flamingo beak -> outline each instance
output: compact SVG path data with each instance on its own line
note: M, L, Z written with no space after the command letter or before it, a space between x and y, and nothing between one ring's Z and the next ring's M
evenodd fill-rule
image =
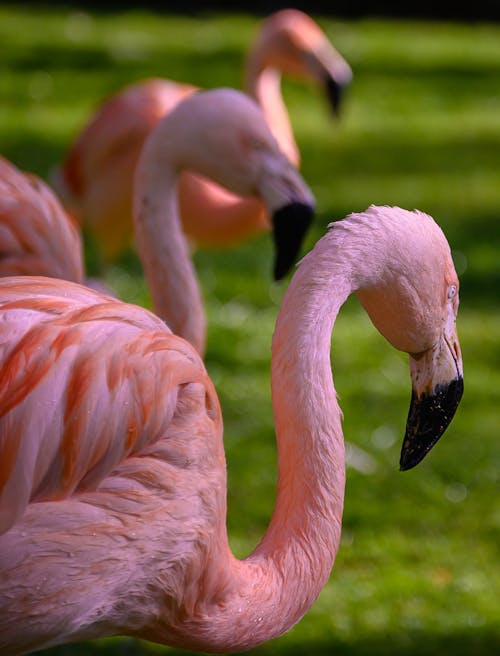
M274 278L276 281L281 279L286 275L297 259L304 237L314 217L314 206L306 203L295 201L280 208L273 213L272 217L273 235L275 247Z
M349 65L345 60L328 42L325 41L313 51L304 52L304 62L312 77L320 82L323 86L335 117L339 117L341 103L344 96L344 91L352 79L353 74Z
M328 75L325 79L325 87L327 96L334 115L337 119L340 115L340 109L343 97L344 97L345 84L341 84L332 77Z
M417 356L410 356L410 366L412 381L412 395L400 460L400 470L408 470L418 464L437 442L450 423L457 409L463 393L463 376L462 359L456 330L454 324L448 334L444 331L438 344L433 348Z

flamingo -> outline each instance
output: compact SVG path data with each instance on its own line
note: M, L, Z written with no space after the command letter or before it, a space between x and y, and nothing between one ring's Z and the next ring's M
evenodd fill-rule
M330 365L330 340L335 319L346 297L355 292L377 328L395 348L408 352L413 391L400 462L402 470L415 466L439 439L453 417L463 390L462 363L455 322L458 306L458 282L446 237L428 214L393 207L373 207L334 223L300 264L283 299L272 342L271 380L278 452L278 479L276 503L270 524L260 543L248 557L237 560L229 549L226 525L226 474L220 405L199 354L150 312L67 282L54 279L13 277L0 280L0 334L2 375L0 388L0 651L5 656L77 640L124 634L174 646L212 652L244 651L285 632L307 612L330 575L340 539L345 479L344 449L341 418Z
M145 142L138 162L134 192L137 245L152 297L154 310L178 334L186 338L203 354L205 348L206 324L200 290L187 244L180 223L176 198L177 179L182 170L191 169L242 195L260 196L273 218L276 255L274 274L276 279L283 277L295 259L303 237L312 218L314 201L312 194L300 175L280 150L268 127L257 103L240 92L228 89L215 89L190 95L158 123ZM27 223L28 216L17 216L26 205L31 183L27 177L19 199L23 204L7 217L17 230L22 224L25 234L33 230ZM61 250L63 246L50 243L58 233L53 229L47 234L43 225L39 235L52 250ZM3 271L12 275L17 273L50 274L49 270L29 270L29 257L23 270ZM71 225L60 208L55 216L61 225ZM44 198L49 198L52 208L57 206L56 200L44 186Z
M83 283L84 271L82 245L78 226L63 209L58 199L49 187L36 175L22 172L7 160L0 156L0 276L22 275L29 274L60 278L79 283Z
M100 107L73 142L60 169L54 174L54 183L65 203L86 227L96 244L104 264L114 261L132 241L132 179L142 144L155 125L183 99L197 90L192 85L156 78L129 85L115 94ZM352 73L348 64L333 47L320 27L308 16L300 11L288 9L275 13L264 22L247 61L246 72L247 92L261 105L271 130L283 151L295 165L299 165L299 153L280 91L280 72L313 79L325 86L334 109L338 111L342 88L351 80ZM242 198L199 176L187 172L182 175L179 188L180 211L185 232L193 243L216 246L235 244L257 233L270 229L269 213L258 199Z

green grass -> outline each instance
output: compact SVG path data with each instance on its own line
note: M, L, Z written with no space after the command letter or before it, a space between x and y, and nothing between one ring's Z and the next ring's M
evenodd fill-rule
M446 436L418 469L401 475L396 468L410 391L406 360L385 343L353 300L346 305L335 328L332 355L336 383L345 415L345 438L362 450L361 468L348 468L343 540L331 580L307 616L285 636L255 650L254 654L315 654L407 656L447 654L486 656L500 651L500 578L499 563L500 513L498 501L500 352L500 26L369 20L347 22L320 19L333 41L352 64L354 75L341 122L332 121L323 98L314 89L286 80L284 91L303 158L302 170L317 197L319 213L308 247L323 233L328 222L374 203L416 207L432 214L447 233L461 277L461 306L458 325L465 366L465 397ZM44 175L63 154L69 140L101 98L129 81L157 74L205 86L240 85L243 55L256 27L255 17L222 15L194 18L136 12L94 15L69 11L0 6L0 140L2 153L22 167ZM225 416L225 438L229 476L229 533L236 554L248 554L264 531L273 505L276 461L269 389L269 343L283 287L269 285L271 247L265 237L231 252L197 252L195 260L204 291L210 326L207 366L217 386ZM114 639L49 650L46 654L152 654L176 652L148 643ZM150 303L137 261L132 258L108 274L108 280L124 298L144 304Z

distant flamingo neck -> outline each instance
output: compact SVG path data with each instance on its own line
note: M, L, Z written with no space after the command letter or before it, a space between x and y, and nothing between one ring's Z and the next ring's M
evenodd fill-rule
M154 139L149 139L144 147L136 172L134 198L134 217L137 246L152 297L154 311L164 320L174 333L186 338L202 356L205 348L206 326L201 293L185 237L182 231L179 215L177 196L178 176L172 165L161 153L165 145L157 145ZM175 144L169 153L174 155Z
M257 62L251 62L248 69L247 84L247 93L256 99L264 113L268 125L282 150L293 164L298 166L300 162L300 154L294 136L288 113L282 97L281 86L281 74L277 69L265 67L261 68Z

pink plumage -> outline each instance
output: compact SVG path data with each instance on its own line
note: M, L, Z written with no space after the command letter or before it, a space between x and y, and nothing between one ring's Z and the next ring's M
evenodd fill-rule
M75 282L82 282L84 269L81 239L77 225L65 211L52 191L37 175L22 172L4 158L0 157L0 276L13 275L41 275L66 279Z

